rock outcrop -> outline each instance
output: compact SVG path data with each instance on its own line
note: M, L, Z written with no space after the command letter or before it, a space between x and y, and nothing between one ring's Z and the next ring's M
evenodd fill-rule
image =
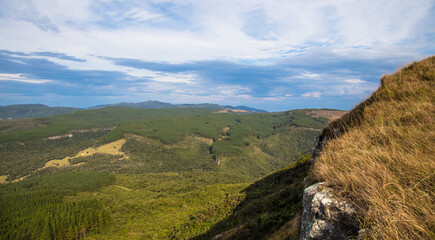
M333 196L331 188L326 187L324 183L317 183L306 188L305 187L303 198L303 210L301 226L301 240L309 239L316 240L324 239L327 240L332 240L347 239L358 236L358 230L357 211L351 204L345 201L337 199Z
M350 203L336 198L333 194L333 189L328 187L322 181L309 186L306 185L303 196L303 210L301 224L301 229L300 240L336 240L358 238L359 223L357 220L357 212L355 207ZM321 153L321 150L328 140L329 138L327 134L322 133L317 139L311 162L312 165ZM338 129L333 128L332 131L334 135L338 134Z

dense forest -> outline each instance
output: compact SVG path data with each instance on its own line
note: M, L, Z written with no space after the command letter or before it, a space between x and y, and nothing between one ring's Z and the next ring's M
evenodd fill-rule
M29 178L19 182L0 186L0 236L5 239L75 239L81 237L85 237L89 231L97 232L105 228L106 225L110 223L110 216L107 210L103 208L100 202L95 199L84 200L80 201L66 201L62 198L66 196L73 195L80 191L94 191L104 186L111 185L114 181L114 176L107 173L99 172L70 171L57 174Z

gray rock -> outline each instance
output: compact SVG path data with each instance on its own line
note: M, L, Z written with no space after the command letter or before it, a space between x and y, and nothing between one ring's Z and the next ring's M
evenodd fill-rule
M223 234L219 234L215 236L211 239L214 240L219 240L223 239L224 235L223 237Z
M325 186L325 183L321 182L310 186L304 190L303 201L303 211L301 225L301 240L317 240L348 239L358 236L358 222L356 218L357 211L353 205L345 201L336 199L332 193L332 189Z

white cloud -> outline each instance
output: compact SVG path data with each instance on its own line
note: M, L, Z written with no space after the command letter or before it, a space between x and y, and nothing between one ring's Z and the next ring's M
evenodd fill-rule
M136 8L129 11L125 14L125 17L134 19L135 20L140 22L153 21L157 21L162 20L163 16L159 14L155 14L143 9Z
M133 58L154 61L184 62L209 59L263 59L284 57L295 50L304 52L320 46L328 46L337 54L348 54L352 49L358 51L355 47L364 49L363 54L383 53L388 54L400 54L400 45L407 40L413 40L415 48L421 48L425 41L417 41L422 35L416 25L429 24L420 22L428 15L433 1L428 0L410 1L349 1L345 0L291 1L270 0L232 1L190 0L171 3L173 11L166 11L150 7L148 3L159 4L163 1L134 1L129 4L120 5L118 9L106 9L96 1L86 0L77 2L70 0L57 1L43 0L33 0L23 1L18 4L11 0L4 0L0 26L0 48L11 50L28 52L40 50L61 52L78 57L89 55ZM104 19L101 12L120 11L114 15L132 19L138 23L109 27L116 20L122 23L122 19ZM248 28L254 18L260 16L265 25L258 26L262 31L252 31L252 27ZM47 32L40 29L45 26L57 26L61 32ZM18 12L29 20L24 22L8 13ZM188 10L181 13L172 13L182 7ZM29 9L22 12L23 6L32 6L23 9ZM154 21L163 21L155 26ZM36 16L33 20L29 16Z
M161 75L155 76L151 78L152 81L168 83L184 83L191 84L197 81L198 80L198 76L195 74L166 74L162 73Z
M346 84L334 84L334 85L330 87L328 94L337 96L338 95L359 96L366 96L371 92L375 90L378 85L377 83L373 83L367 82L361 81L363 82L349 82Z
M356 84L366 83L366 81L359 79L347 79L345 80L344 81L344 82Z
M312 73L308 71L307 71L303 73L301 73L301 74L294 77L294 78L303 79L320 79L321 77L321 75L314 73Z
M227 97L241 97L246 98L246 93L250 93L251 91L251 89L250 88L239 85L222 85L211 89L212 92L217 93L220 95Z
M35 84L42 84L46 83L53 82L53 80L39 79L34 79L26 77L24 74L14 74L0 73L0 81L8 81L21 82Z
M304 97L320 98L322 95L322 93L321 92L307 92L301 95Z

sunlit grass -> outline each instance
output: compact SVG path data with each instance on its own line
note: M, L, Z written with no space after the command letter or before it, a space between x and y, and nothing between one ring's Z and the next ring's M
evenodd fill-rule
M409 65L392 75L384 76L380 88L366 101L361 104L340 120L332 123L323 133L337 138L327 142L311 173L335 188L341 196L352 200L360 208L362 215L361 227L370 229L366 238L375 239L433 239L435 226L435 199L433 195L435 183L435 110L434 106L435 98L435 57L431 57L420 62Z

